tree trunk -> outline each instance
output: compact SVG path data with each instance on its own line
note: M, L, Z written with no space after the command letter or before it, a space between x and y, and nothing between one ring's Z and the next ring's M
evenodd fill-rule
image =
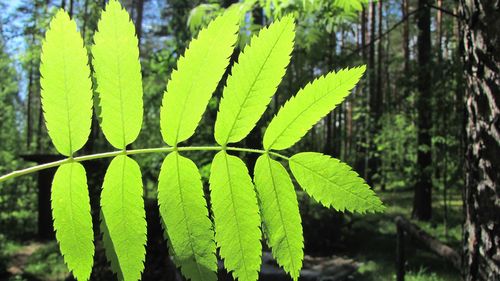
M334 143L336 139L334 139L336 128L335 115L336 111L331 111L327 116L325 122L326 131L325 134L325 142L323 150L325 154L330 155L337 158L335 151L336 148ZM328 44L329 54L327 58L327 63L328 67L334 67L334 56L336 51L337 45L337 40L335 30L332 30L328 37ZM327 71L331 71L328 68Z
M407 19L404 24L403 31L403 43L404 63L404 71L406 75L409 71L410 52L409 49L409 20ZM401 10L402 8L402 17L403 19L407 17L409 12L409 5L408 0L403 0Z
M378 125L380 117L381 108L377 82L377 78L380 74L376 68L375 63L375 57L376 25L376 4L373 0L370 5L370 11L369 15L370 21L370 40L368 64L369 86L369 114L370 118L369 123L370 138L369 139L370 157L368 161L369 171L367 181L369 185L373 187L374 183L374 176L378 173L379 163L379 158L376 154L376 146L374 142L374 136L376 136L378 132Z
M500 79L499 75L500 67L499 33L500 33L499 1L480 1L460 0L460 8L463 58L466 84L466 108L467 112L466 135L467 148L466 153L466 174L465 189L463 194L465 218L463 243L465 280L500 280L500 241L499 237L500 229L500 200L499 196L500 166L500 109L498 103L500 95Z
M438 62L441 63L443 58L442 41L443 32L442 31L442 17L443 13L441 9L442 9L443 4L442 0L437 0L437 5L438 9L436 13L436 27L437 31L436 36L436 46Z
M84 5L83 17L82 30L82 36L85 44L86 40L86 33L88 17L88 1L90 0L85 0Z
M418 49L418 94L417 98L418 124L418 128L417 145L418 149L417 156L417 176L415 188L412 217L421 220L430 220L432 213L431 193L432 187L432 166L431 143L431 137L430 133L431 127L431 100L432 96L431 73L431 43L430 24L431 20L430 5L430 0L419 0L418 5L418 26L419 32L417 41Z
M68 13L70 17L73 17L73 7L74 5L73 0L70 0L69 5L69 9Z
M359 125L357 131L359 133L356 139L356 158L355 169L363 178L367 179L367 156L365 143L366 143L368 133L367 132L367 125L368 121L366 117L362 115L359 119ZM363 6L360 16L361 27L360 28L360 46L363 48L360 48L361 54L363 61L367 61L367 52L365 47L367 40L367 15L366 8ZM363 91L361 95L360 102L360 106L364 111L366 107L366 94L364 94L366 87L362 87L361 91Z
M136 32L138 40L139 46L140 46L142 34L142 28L143 16L144 4L145 0L137 0L136 5L137 12L135 24Z
M375 118L374 123L375 132L374 136L379 133L380 129L380 119L382 115L383 109L383 104L384 99L383 90L383 78L384 74L383 67L383 53L384 55L383 44L382 32L383 26L382 22L383 18L382 16L383 8L383 0L379 0L377 13L378 13L378 42L377 65L377 75L375 105L376 106L374 114ZM378 170L381 165L381 158L377 156L373 158L376 173ZM385 184L379 181L381 190L385 192ZM376 148L374 145L375 150L376 152Z

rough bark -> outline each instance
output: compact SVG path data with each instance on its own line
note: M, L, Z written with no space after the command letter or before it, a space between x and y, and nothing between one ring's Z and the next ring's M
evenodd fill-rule
M467 145L466 154L466 175L465 188L463 193L465 218L463 243L464 261L464 279L468 281L477 280L500 280L500 200L499 196L500 166L500 110L499 106L500 88L500 79L499 75L500 65L500 15L499 11L500 1L487 0L483 1L461 0L460 5L462 49L466 84L466 141Z
M417 41L418 49L418 89L417 104L418 118L417 125L418 129L417 143L418 147L417 158L417 181L416 179L412 216L417 219L422 220L430 220L432 213L431 201L432 179L432 166L431 143L431 101L432 97L431 70L431 41L430 24L431 20L430 5L430 0L419 0L418 5L418 21L417 23L419 32Z

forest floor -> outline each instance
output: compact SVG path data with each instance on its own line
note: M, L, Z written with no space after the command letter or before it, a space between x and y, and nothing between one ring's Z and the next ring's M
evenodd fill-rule
M363 281L388 280L395 280L396 242L396 227L393 219L399 215L409 219L411 216L413 196L413 190L377 192L380 196L387 208L383 214L371 214L363 216L353 216L350 227L343 234L346 252L339 254L363 263L352 280ZM460 280L459 272L437 255L431 253L414 241L405 240L405 252L407 260L406 269L406 281L453 281ZM427 232L438 239L456 250L461 249L462 221L462 202L460 193L456 190L448 198L448 208L447 233L445 233L444 218L444 207L441 194L433 194L433 219L429 222L414 222Z
M412 204L413 192L409 190L399 190L395 191L378 192L387 208L384 214L370 214L362 216L354 215L347 218L349 227L342 228L342 246L334 255L354 260L361 265L357 273L349 278L350 280L363 281L395 280L395 260L396 228L393 220L398 214L410 219ZM41 243L33 241L27 241L21 242L8 239L4 239L0 246L0 280L42 280L49 281L64 280L68 274L55 242ZM460 274L449 264L408 239L407 238L405 248L407 259L407 281L454 281L460 279ZM433 209L433 219L427 223L417 222L419 226L438 239L456 249L460 249L462 214L462 208L461 195L456 191L450 195L448 205L448 228L446 236L444 226L442 197L438 194L434 194ZM1 271L15 269L19 274L12 275Z

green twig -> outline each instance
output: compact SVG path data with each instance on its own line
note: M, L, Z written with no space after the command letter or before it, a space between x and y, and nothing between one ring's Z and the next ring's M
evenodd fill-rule
M109 152L88 155L64 159L35 166L11 172L0 177L0 183L10 179L29 174L45 169L57 167L64 164L74 162L80 162L98 159L114 157L120 155L130 155L154 153L166 153L174 151L175 147L161 147L157 148L148 148L142 149L124 150ZM226 147L224 150L263 154L268 153L274 156L285 160L289 160L289 158L276 152L269 152L264 150L235 147ZM190 147L177 147L176 151L220 151L224 149L222 146L192 146Z

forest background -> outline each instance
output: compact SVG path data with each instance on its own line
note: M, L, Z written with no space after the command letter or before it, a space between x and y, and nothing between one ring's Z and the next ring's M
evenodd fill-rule
M267 0L247 4L248 12L233 61L248 42L251 35L283 14L293 13L296 17L297 35L291 63L268 110L242 146L260 149L263 130L282 104L309 81L327 72L366 63L367 71L359 85L345 102L317 124L292 151L319 151L347 162L372 186L388 207L386 213L364 216L343 214L321 208L305 195L298 192L305 237L305 253L310 257L338 257L357 264L349 276L355 280L393 280L395 275L396 233L395 216L404 216L444 243L461 252L463 244L462 226L464 219L462 192L466 183L464 173L467 147L466 136L466 82L464 75L461 15L459 2L451 0L351 0ZM100 13L106 1L78 0L2 0L0 19L0 175L57 155L50 141L44 123L40 101L40 53L42 40L50 20L58 8L65 8L76 21L86 44L89 49ZM237 0L194 1L172 0L121 0L135 24L139 40L144 92L144 121L141 133L133 147L158 147L163 145L159 128L159 108L167 80L191 38L212 18ZM53 239L39 239L39 178L34 176L19 178L12 184L0 186L0 280L64 280L68 275ZM407 241L407 280L457 280L461 273L442 258L429 252L417 243ZM188 142L199 144L213 143L213 126L224 81L224 77L209 105L195 136ZM155 199L158 171L164 155L145 155L136 157L143 171L145 197L150 201ZM90 140L84 148L84 154L113 150L103 136L99 128L99 120L94 118ZM189 156L198 164L206 186L210 167L211 153L197 152ZM102 171L97 171L89 180L92 193L99 193ZM256 159L251 155L242 155L251 168Z

